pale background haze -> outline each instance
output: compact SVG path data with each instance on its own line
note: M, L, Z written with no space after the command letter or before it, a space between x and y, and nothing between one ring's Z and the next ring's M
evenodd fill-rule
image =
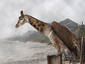
M32 42L29 41L25 42L17 40L7 40L7 38L11 38L15 36L19 36L25 34L29 34L28 31L33 32L30 30L37 30L35 29L29 24L28 23L17 29L16 30L15 26L18 20L19 14L20 16L20 11L23 10L25 14L28 14L45 22L50 23L55 20L55 21L59 22L66 19L67 18L69 18L75 22L79 24L83 23L81 22L83 21L85 25L85 0L0 0L0 64L47 64L47 55L49 55L56 54L56 50L53 46L49 45L46 44L48 43L46 43ZM22 37L24 38L23 35Z
M55 20L58 21L58 22L67 18L69 18L74 21L78 23L81 23L81 21L85 21L85 0L0 0L0 37L1 35L0 39L8 37L15 35L21 35L29 30L35 30L31 25L27 24L17 29L15 27L16 22L17 24L18 17L20 13L20 10L23 10L25 14L28 14L33 16L43 21L50 23Z

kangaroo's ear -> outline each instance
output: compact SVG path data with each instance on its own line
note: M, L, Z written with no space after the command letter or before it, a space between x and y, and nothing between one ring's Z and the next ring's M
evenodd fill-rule
M20 13L22 17L23 16L24 16L23 10L22 9Z

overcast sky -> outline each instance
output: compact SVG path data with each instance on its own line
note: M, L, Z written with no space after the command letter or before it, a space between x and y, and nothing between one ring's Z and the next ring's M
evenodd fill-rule
M20 13L20 10L24 10L24 13L27 14L31 15L41 20L46 22L50 22L50 23L55 20L58 21L58 22L67 18L69 18L78 23L81 23L81 21L85 21L85 0L0 0L0 38L10 37L11 36L16 35L20 35L28 31L29 30L35 30L33 27L28 24L26 24L23 26L17 29L15 27L16 22L17 24L18 17Z

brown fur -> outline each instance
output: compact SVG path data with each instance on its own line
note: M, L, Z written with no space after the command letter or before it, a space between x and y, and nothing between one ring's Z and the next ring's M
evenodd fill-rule
M29 19L29 23L35 28L41 32L43 32L43 30L45 26L50 25L37 19L31 16L27 15Z
M24 15L23 11L21 11L21 16L19 17L19 20L18 23L16 24L16 27L19 27L21 23L23 25L24 23L26 23L26 22L30 23L35 28L39 31L42 32L44 34L49 37L50 40L51 40L52 43L54 44L54 46L58 46L59 50L62 45L63 42L64 44L73 53L78 56L79 50L81 49L78 47L78 41L77 38L75 36L72 32L68 30L68 28L65 27L65 26L63 26L58 23L54 22L51 25L47 23L43 22L29 15ZM23 19L23 22L22 23L19 22L22 21L20 19ZM52 31L51 35L49 36L50 32ZM29 20L27 21L27 20ZM20 24L19 24L20 23Z
M53 31L51 28L52 28L50 24L43 22L31 16L27 15L28 19L29 19L29 23L35 28L39 31L43 33L44 35L45 33L43 32L47 30L44 30L49 28L51 29L47 31L50 31L48 32ZM52 32L51 36L49 37L50 41L52 39L54 41L51 41L55 47L57 47L59 53L60 51L60 47L62 46L62 42L56 34L55 32ZM48 33L48 35L49 35L49 34Z
M80 50L77 38L76 37L68 28L54 21L54 23L53 21L51 25L53 29L56 34L63 42L66 47L73 53L74 53L75 56L79 56L80 54L79 55Z

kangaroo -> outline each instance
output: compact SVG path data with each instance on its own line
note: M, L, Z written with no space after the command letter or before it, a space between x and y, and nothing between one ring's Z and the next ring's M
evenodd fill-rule
M44 35L48 37L53 45L54 47L55 45L55 47L58 51L59 53L60 49L61 45L62 47L62 41L61 41L53 30L50 24L44 22L33 17L29 15L23 13L23 11L21 11L20 14L22 16L20 16L18 21L16 25L16 29L17 28L25 24L25 23L29 23L36 29L40 32L44 34Z

